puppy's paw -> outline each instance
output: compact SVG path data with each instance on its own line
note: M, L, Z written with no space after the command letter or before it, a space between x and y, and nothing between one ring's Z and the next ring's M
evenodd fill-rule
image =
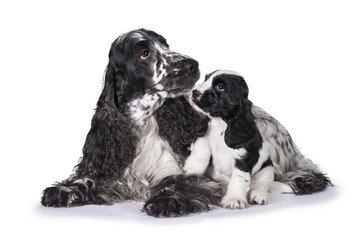
M267 204L268 200L268 193L264 191L256 190L254 190L250 192L249 199L250 203L253 203L261 205Z
M224 196L221 202L221 206L224 208L237 209L243 209L247 207L247 199L242 197L228 196Z

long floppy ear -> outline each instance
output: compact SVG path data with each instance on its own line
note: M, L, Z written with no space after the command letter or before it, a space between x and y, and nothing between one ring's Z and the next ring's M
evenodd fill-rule
M116 106L118 108L122 108L126 100L124 97L125 90L128 83L125 75L123 71L117 70L113 67L111 63L109 63L106 69L104 85L104 87L97 104L98 109L102 107L102 106L106 104L112 106L112 107Z
M254 117L251 110L252 103L246 99L242 99L239 108L238 114L232 119L228 121L228 125L225 134L225 142L227 146L234 149L239 148L249 148L257 142L259 142L259 138L261 138L260 134L257 128Z
M202 137L207 133L208 127L209 118L207 117L203 118L201 118L197 123L195 127L196 127L196 136L198 137Z
M83 156L80 162L77 166L77 175L80 177L84 176L97 177L102 177L119 176L134 158L137 140L132 131L133 125L129 118L124 111L125 106L124 101L124 92L125 80L123 75L117 71L109 64L106 70L104 87L97 104L97 108L92 120L90 132L87 135L83 150Z

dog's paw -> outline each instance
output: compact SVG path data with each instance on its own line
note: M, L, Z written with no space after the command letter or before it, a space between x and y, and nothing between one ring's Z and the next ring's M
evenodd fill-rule
M78 201L79 199L78 195L72 190L68 188L59 186L54 186L56 187L50 187L46 188L43 192L43 195L41 200L41 204L44 206L49 207L68 207L80 205Z
M254 190L250 192L249 199L250 203L253 203L261 205L267 204L268 200L268 193L264 191Z
M242 197L229 196L225 196L221 201L221 205L223 208L238 209L243 209L247 207L247 199Z
M175 217L189 214L190 213L195 213L207 211L209 210L208 204L202 201L197 200L192 200L180 198L168 197L157 196L147 201L142 209L150 216L159 217Z

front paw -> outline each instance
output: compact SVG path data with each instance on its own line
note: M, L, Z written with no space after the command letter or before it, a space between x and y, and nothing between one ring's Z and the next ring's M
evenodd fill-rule
M264 191L254 190L249 194L249 199L250 203L253 203L261 205L267 204L268 200L268 193Z
M157 196L147 201L143 208L143 209L149 216L160 217L174 217L186 215L190 213L196 213L210 210L209 209L208 204L202 201L197 200L191 201L189 199L160 196Z
M78 196L71 189L59 186L54 186L56 187L50 187L46 188L43 192L43 197L42 195L41 203L43 206L50 207L69 207L77 205Z
M237 209L243 209L247 207L247 199L244 197L228 196L224 196L221 202L221 206L224 208Z

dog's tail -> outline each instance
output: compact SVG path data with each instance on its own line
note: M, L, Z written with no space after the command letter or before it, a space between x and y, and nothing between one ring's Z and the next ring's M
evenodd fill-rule
M253 106L253 113L256 118L257 125L264 141L266 141L269 147L271 158L275 168L275 180L288 185L296 195L309 194L315 192L324 190L327 186L331 185L329 178L323 173L319 167L301 153L293 141L290 135L285 128L275 119L259 107ZM276 184L274 188L278 188Z

